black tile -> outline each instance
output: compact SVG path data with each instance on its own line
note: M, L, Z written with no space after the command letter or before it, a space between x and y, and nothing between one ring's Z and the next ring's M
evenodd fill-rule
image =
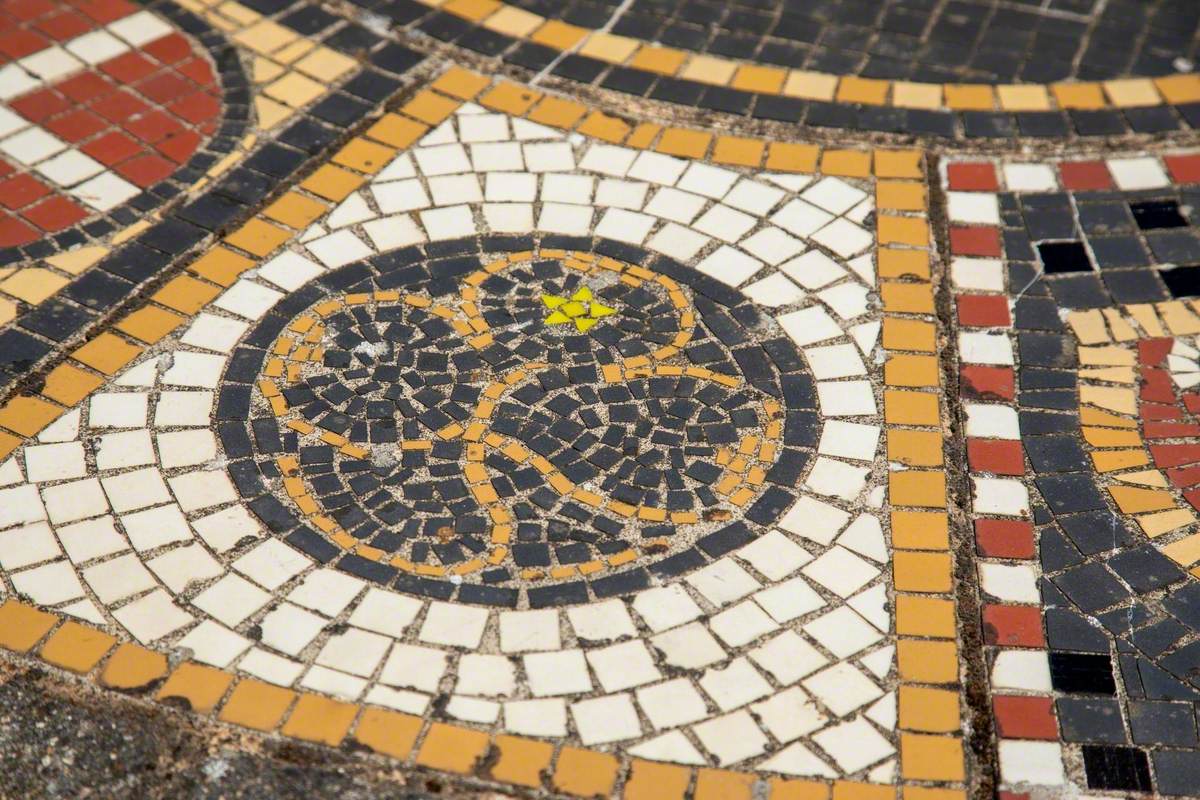
M1049 658L1052 687L1057 691L1069 694L1083 694L1114 695L1117 689L1113 677L1111 658L1106 654L1068 653L1050 651Z
M1056 708L1062 734L1064 741L1114 744L1124 744L1126 740L1120 705L1116 699L1063 697L1056 700Z
M1136 748L1087 745L1082 748L1088 787L1094 789L1140 791L1147 792L1152 791L1148 759L1145 752Z
M1092 266L1085 247L1080 241L1059 241L1057 242L1044 242L1037 244L1037 250L1046 273L1050 274L1091 271Z
M1171 296L1176 298L1200 296L1200 266L1185 266L1167 270L1163 269L1156 271L1162 280Z

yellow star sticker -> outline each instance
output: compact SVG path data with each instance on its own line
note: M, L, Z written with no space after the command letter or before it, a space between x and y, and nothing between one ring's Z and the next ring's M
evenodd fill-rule
M552 325L573 323L578 331L587 332L602 318L616 313L615 309L593 301L592 291L586 286L576 291L570 298L553 295L543 294L541 298L546 307L552 311L544 320L545 324Z

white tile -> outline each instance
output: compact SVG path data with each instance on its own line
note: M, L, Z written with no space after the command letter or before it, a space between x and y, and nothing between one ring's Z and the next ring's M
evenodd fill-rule
M306 247L321 263L330 268L338 267L365 258L373 253L372 249L350 230L343 229L307 243Z
M191 603L230 627L235 627L259 610L271 600L270 595L239 576L229 574L200 593Z
M173 354L171 366L163 373L161 380L166 385L212 389L216 387L227 362L227 358L217 355L178 351Z
M853 552L866 557L878 563L885 563L889 558L889 552L883 536L881 525L878 518L867 513L858 516L852 524L848 526L838 539L838 544Z
M804 242L786 233L777 227L767 226L743 240L740 246L750 253L768 264L776 265L801 253L805 248Z
M595 179L589 176L561 174L546 174L542 180L541 199L545 202L554 202L584 204L591 203L595 183Z
M311 566L311 562L308 557L278 539L271 538L264 541L232 563L233 568L267 590L275 590Z
M692 765L703 765L709 763L706 759L680 730L665 732L628 749L629 755L649 760Z
M828 224L834 219L833 215L797 198L790 201L772 215L769 220L777 225L795 235L804 238L809 237Z
M843 606L834 609L803 626L804 632L820 644L837 658L846 658L882 640L882 634L875 628L867 623L863 618L848 607Z
M488 620L488 612L480 608L435 601L431 603L421 629L419 638L423 641L438 644L471 648L478 647Z
M649 589L636 595L632 604L634 609L651 630L657 632L691 621L701 616L702 612L700 608L681 586L676 583L667 586Z
M150 12L146 11L140 11L111 23L107 27L108 31L114 34L135 47L143 45L174 32L173 28Z
M695 725L692 729L705 748L716 757L718 765L727 766L761 754L765 751L767 739L748 712L742 710Z
M493 697L513 695L516 691L516 676L512 661L505 656L470 653L465 655L459 660L457 681L455 687L455 692L460 694Z
M69 563L64 559L15 573L10 574L9 578L15 591L38 605L47 606L55 605L82 597L84 592L76 574Z
M330 569L320 569L307 574L299 586L289 592L288 599L300 605L331 617L339 615L344 608L349 605L365 586L364 581Z
M100 483L94 477L73 482L43 488L41 493L50 521L56 525L101 515L108 511L109 506ZM30 508L30 513L40 507L40 503Z
M1062 745L1057 742L1045 742L1001 739L998 748L1001 779L1005 784L1030 784L1038 786L1057 786L1067 782L1063 761Z
M325 218L325 224L332 229L338 229L359 223L377 217L375 211L371 209L362 193L355 191L348 196ZM296 275L284 276L284 280L298 281L295 286L302 285L306 279L302 280ZM321 272L320 268L308 261L308 268L317 270L309 275L309 278ZM271 282L280 285L276 280L268 277ZM259 275L264 275L261 267Z
M965 258L955 258L951 260L950 273L955 287L962 290L973 290L995 292L1001 292L1005 290L1004 272L1001 262L997 259Z
M250 640L210 620L204 620L178 642L178 647L192 650L192 658L196 661L222 668L226 667L253 644Z
M684 262L691 261L712 239L675 223L667 223L646 242L647 247Z
M404 595L373 587L368 589L363 598L348 619L349 624L368 630L398 638L403 636L424 605L420 600Z
M840 662L806 678L802 682L803 687L834 714L841 717L875 700L883 694L879 687L854 666L847 662Z
M523 656L523 664L531 693L537 697L590 692L592 685L583 651L576 649L544 653L533 653Z
M849 597L875 578L881 572L878 568L843 547L835 546L802 569L803 574L840 597Z
M525 233L534 230L533 215L533 205L529 203L487 203L482 205L482 213L487 226L493 233Z
M871 294L867 287L850 281L824 289L816 293L816 297L831 308L841 319L847 320L855 319L871 310Z
M571 704L570 711L582 743L588 746L629 739L641 735L642 729L631 698L628 694L618 694L583 701Z
M38 127L31 127L0 141L0 151L22 166L29 166L61 152L67 148L67 144L57 137Z
M40 85L41 81L22 68L16 63L9 63L0 68L0 99L7 100L24 94ZM10 121L6 119L7 124L0 135L4 135L28 126L28 123L13 126ZM8 118L18 116L9 112L11 116Z
M723 245L695 265L696 269L731 286L738 286L756 275L763 267L762 262L733 247Z
M952 192L947 192L948 214L951 221L958 222L997 226L1001 224L997 194L978 192Z
M723 642L731 647L743 646L776 629L778 625L760 606L751 601L747 600L713 616L709 621L710 628Z
M420 212L421 222L431 240L453 239L474 235L476 231L474 220L470 209L465 206L453 206L434 210Z
M278 291L246 279L240 279L213 302L215 306L247 319L256 320L260 318L284 296Z
M771 686L745 657L735 658L727 667L720 669L709 669L699 678L699 683L704 690L723 711L731 710L767 696L771 693Z
M823 545L829 545L850 520L850 514L822 501L806 495L799 499L778 523L779 527L789 532Z
M887 590L883 583L878 583L853 596L847 601L848 605L856 611L877 629L886 632L890 630L891 625L890 606L887 596Z
M316 657L316 662L320 665L362 677L370 677L383 659L392 641L387 637L353 628L330 636Z
M593 215L593 209L589 206L558 203L544 203L537 223L537 228L544 231L574 235L584 235L590 231Z
M504 712L505 728L514 733L542 737L564 737L567 733L567 713L565 701L558 699L540 699L512 701L503 704Z
M499 703L490 701L456 695L452 695L445 706L445 711L448 716L466 721L484 725L490 725L495 723L499 717L501 707Z
M726 557L694 572L686 578L687 582L714 605L721 606L741 599L760 588L760 584L747 572L731 558Z
M705 626L698 622L693 622L649 637L651 644L660 651L666 664L684 669L698 669L723 660L726 656L726 652Z
M421 182L415 179L408 179L372 185L371 192L381 212L387 214L429 208L430 200Z
M238 495L227 473L223 470L202 470L182 474L168 478L171 489L184 511L190 512L237 500Z
M510 138L509 128L506 115L495 113L474 114L458 116L457 123L460 139L464 142L483 142L506 141Z
M757 221L754 217L721 204L717 204L712 207L693 223L692 227L705 234L729 243L737 242L754 227Z
M293 685L303 671L303 666L291 660L266 651L255 646L241 659L237 666L238 670L258 678L266 682L285 687Z
M577 637L583 642L607 642L627 636L634 636L637 632L623 602L615 598L606 601L567 608L567 616Z
M805 480L805 486L816 493L849 501L854 500L865 487L871 471L870 467L853 465L819 455Z
M810 290L816 290L844 277L847 273L842 266L819 250L813 249L788 261L780 266L781 271L801 285Z
M866 193L836 177L825 177L802 192L800 196L805 200L819 207L836 215L843 214L867 197Z
M799 576L795 577L769 587L754 595L754 601L777 622L786 623L810 613L826 604L804 579Z
M556 650L561 646L558 611L550 609L523 611L504 611L499 614L499 633L501 650L507 653L518 653L535 651Z
M121 523L135 549L145 551L176 542L189 540L193 537L191 530L179 507L174 504L168 504L121 516Z
M835 778L838 774L808 747L799 741L784 748L758 765L759 769L771 772L777 772L787 775L814 777ZM869 781L890 783L889 781Z
M813 735L815 741L847 773L858 771L894 754L895 748L885 739L866 720L858 719L830 727Z
M990 404L968 403L964 404L967 417L966 430L967 436L973 438L996 438L1016 441L1020 439L1020 429L1016 410L1009 406L1001 404Z
M974 503L974 512L980 514L993 514L1011 516L1026 516L1029 510L1029 498L1027 489L1020 480L972 476Z
M543 143L532 143L522 145L525 163L528 170L535 173L556 171L561 172L575 169L575 161L571 145L565 142L547 142Z
M520 146L514 142L498 143L476 144L470 147L473 167L476 172L486 173L496 171L517 171L526 169Z
M52 444L26 446L24 453L26 474L30 483L37 483L81 477L86 473L86 467L82 442L75 441Z
M366 686L365 680L319 666L311 666L300 683L303 687L334 696L343 700L353 701L359 698Z
M1042 598L1038 589L1038 574L1031 566L1023 564L1017 565L982 562L979 565L981 584L984 592L1000 600L1015 603L1038 604Z
M1056 191L1058 185L1054 170L1049 165L1041 164L1004 164L1003 168L1004 180L1009 190L1019 192L1039 192Z
M627 173L629 177L662 185L674 185L679 179L687 165L687 161L647 150L639 153ZM586 159L580 166L586 166Z
M878 426L835 420L828 420L824 424L818 450L820 454L864 461L873 461L878 450L881 430Z
M148 395L140 392L118 392L116 393L99 393L92 395L89 404L88 424L94 428L106 427L121 428L137 428L144 427L146 420Z
M654 217L620 208L608 208L602 215L596 226L594 233L598 236L640 245L645 240L656 221Z
M804 352L814 377L820 380L866 375L866 369L854 345L846 343L806 348Z
M9 571L32 565L59 556L62 552L51 528L43 520L25 526L9 530L0 534L0 566Z
M784 274L776 272L743 288L743 293L752 300L761 305L772 307L776 307L796 303L805 297L804 291L791 281Z
M175 594L182 593L191 583L204 581L218 577L223 573L223 568L201 545L192 544L175 548L147 562L148 568Z
M434 205L443 206L482 202L483 198L482 190L477 176L473 174L432 177L428 182Z
M537 196L537 177L528 173L510 172L490 172L485 175L485 199L491 202L533 202Z
M1012 344L1007 334L1003 333L969 332L959 333L960 358L964 363L981 364L1012 365L1014 361Z
M389 655L380 675L380 680L388 685L408 687L428 692L436 692L447 669L448 655L440 650L404 644L396 644Z
M129 549L129 544L117 531L112 516L105 516L68 525L59 526L56 531L59 539L71 560L77 564L125 550Z
M81 413L81 409L77 408L64 414L40 432L37 437L38 441L44 443L54 443L71 441L78 438ZM7 485L19 481L19 476L6 481L4 475L6 466L11 463L13 469L16 465L15 459L11 459L0 466L0 486Z
M165 391L160 394L155 408L154 425L158 427L196 427L208 425L213 406L214 396L211 391ZM123 427L139 427L145 424L145 414L137 425L128 425Z
M598 144L593 144L587 151L579 164L580 169L618 177L626 176L638 155L639 151L617 146Z
M712 166L697 161L689 163L686 171L678 182L678 188L704 195L714 199L719 199L725 195L739 178L739 174L731 170Z
M819 381L817 385L818 400L822 413L828 416L871 416L877 413L874 392L869 381Z
M1052 689L1048 657L1046 651L1030 650L999 649L991 671L991 680L993 687L1000 689L1012 689L1043 693L1049 693Z
M824 246L843 258L848 258L862 252L874 244L874 236L863 228L845 219L837 219L812 235L812 241Z
M688 679L678 678L653 686L640 688L635 693L637 702L655 729L670 728L698 721L707 716L708 712L704 699Z
M376 248L381 251L403 247L426 241L426 235L407 214L398 214L364 223L363 228Z
M598 184L595 195L595 205L625 208L632 210L641 210L645 204L649 186L646 182L630 181L612 178L601 178Z
M424 715L428 709L431 698L427 695L417 692L391 689L385 686L375 685L368 692L365 698L366 702L410 714L419 715Z
M154 505L168 502L172 499L159 471L154 468L146 468L128 472L100 478L105 491L114 509L118 512L132 511Z
M1161 188L1170 185L1170 180L1157 159L1152 157L1116 159L1107 159L1108 167L1118 188L1124 191L1130 191Z
M40 163L35 167L35 171L55 184L62 187L69 187L100 174L105 168L103 164L76 150L68 150Z
M160 455L160 464L165 469L201 465L217 458L217 443L212 431L202 429L159 433L156 438Z
M262 537L263 533L260 525L243 506L237 505L194 519L191 524L194 530L205 543L217 553L222 553L234 548L242 539Z
M587 651L586 656L602 687L607 692L615 692L659 680L662 676L654 664L654 660L644 644L636 640Z
M473 168L462 145L456 143L429 147L419 147L413 150L418 169L425 175L430 176L468 172Z
M110 171L106 171L68 190L68 194L76 198L94 210L104 212L122 204L141 193L140 188Z
M815 305L779 316L776 320L792 340L801 347L843 335L842 328L821 308Z
M194 617L174 604L165 591L158 589L124 606L112 614L120 624L141 642L148 643L168 635L192 623Z
M751 710L762 722L776 740L786 743L815 731L826 724L828 717L818 709L805 692L798 687L793 687L773 695L766 700L752 705Z
M293 656L297 655L315 639L327 623L325 619L297 606L285 602L272 609L264 616L259 625L261 632L261 641L264 645Z
M749 652L749 658L782 685L786 686L792 684L825 665L829 661L818 650L793 631L787 630Z
M323 268L311 260L293 251L285 251L267 262L260 267L258 273L259 277L287 291L295 291L312 279L324 272ZM221 341L231 347L242 334L232 335L238 325L245 329L244 324L225 320L226 332ZM231 352L228 348L220 352Z
M708 202L704 197L669 187L664 187L657 190L644 209L646 213L687 225L697 216Z
M767 214L786 194L776 188L754 181L743 179L725 196L723 202L737 209L759 216Z
M249 327L248 323L206 313L200 313L181 340L184 344L221 353L229 353ZM311 263L299 256L289 253L272 260L272 264L289 261L285 256L291 256L307 264ZM271 264L268 264L260 272L261 276ZM283 288L294 289L299 287L283 285ZM283 278L271 281L279 285ZM304 280L313 275L309 274Z

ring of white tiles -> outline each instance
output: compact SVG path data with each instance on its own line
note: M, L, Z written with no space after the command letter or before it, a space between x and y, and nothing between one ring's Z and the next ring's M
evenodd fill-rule
M551 738L683 764L711 763L784 774L890 781L895 773L895 680L887 564L890 550L880 517L886 467L878 452L879 318L874 297L873 237L862 225L873 209L864 188L840 179L729 170L572 137L468 105L304 234L301 242L232 285L181 334L169 338L0 466L0 560L4 590L152 646L270 681L420 714L435 713L485 729ZM772 311L815 377L821 429L793 504L771 530L702 568L628 595L557 608L502 610L400 594L322 565L266 532L237 496L217 434L215 393L224 367L240 339L272 307L329 269L408 245L481 235L530 233L604 236L669 256L740 291Z

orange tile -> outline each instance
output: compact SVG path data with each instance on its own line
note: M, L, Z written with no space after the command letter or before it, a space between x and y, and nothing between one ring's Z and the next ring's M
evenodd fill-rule
M887 431L887 443L888 459L908 465L929 467L940 466L944 463L943 452L943 439L941 433L936 431L924 431L901 429L892 429Z
M116 642L116 638L102 631L68 620L46 641L41 650L41 657L50 663L76 673L87 673L112 649Z
M956 110L992 110L995 106L995 96L991 86L980 84L947 84L943 87L946 105L950 108Z
M622 143L632 129L626 122L615 117L609 116L599 111L593 111L576 130L580 133L612 143Z
M876 105L882 105L886 104L890 81L847 76L840 79L836 98L838 102L846 103Z
M928 393L894 390L884 390L885 420L888 424L938 426L941 421L937 395Z
M165 675L169 669L166 656L132 643L124 643L117 648L105 664L99 679L101 684L115 689L132 690L145 688Z
M16 450L24 441L24 439L4 431L0 431L0 458L4 458Z
M880 209L906 211L924 211L926 207L926 195L924 183L914 181L880 180L876 185L876 204Z
M923 280L930 280L930 255L924 250L898 249L882 247L877 250L878 270L880 278L894 278L913 277Z
M479 99L480 104L492 109L523 117L538 99L542 97L541 93L529 89L510 82L500 82Z
M889 473L889 501L894 505L933 508L944 508L946 504L946 485L944 472L932 471L909 470Z
M918 683L933 684L952 684L958 682L959 661L955 642L914 639L898 639L897 644L897 664L902 680Z
M436 125L441 123L457 110L461 103L431 91L425 90L418 93L400 108L401 112L420 121L430 125Z
M634 759L631 764L630 776L624 785L623 800L684 800L691 780L691 770L686 767L671 764Z
M752 800L755 775L722 770L703 768L698 770L694 800Z
M952 587L952 563L949 553L908 551L896 551L893 555L894 584L897 591L920 593L948 593Z
M399 148L406 148L426 134L430 127L394 113L387 113L376 122L364 133L367 137L391 146ZM303 227L294 225L291 227Z
M36 397L19 395L9 400L0 410L0 426L23 436L32 436L38 433L63 413L65 409Z
M551 743L515 736L500 735L495 737L494 744L499 752L497 759L490 769L491 777L504 783L540 788L543 781L543 775L550 765L555 748Z
M891 514L891 521L893 546L899 549L947 551L949 547L948 516L946 512L930 511L912 511L894 510Z
M171 699L183 702L189 710L202 714L207 714L218 704L232 681L232 675L222 670L190 662L185 662L177 667L158 692L157 699Z
M587 107L580 103L555 97L546 96L529 114L528 119L534 122L569 131L587 112Z
M771 778L769 784L768 800L828 800L831 790L827 784L814 781Z
M1051 85L1051 90L1054 95L1059 108L1067 109L1095 110L1104 108L1107 104L1101 86L1095 83L1068 83Z
M953 601L938 598L902 594L896 596L895 615L896 632L900 635L939 638L953 638L956 634L956 623L955 610Z
M661 138L655 148L659 152L688 158L699 159L705 156L712 138L711 134L699 131L677 128L668 128L663 131Z
M247 678L241 680L236 686L219 714L219 719L240 726L262 731L272 730L277 727L296 695L294 691Z
M820 150L817 145L773 142L768 147L767 161L765 165L767 169L785 172L811 173L816 171L817 159Z
M586 37L589 32L585 29L556 20L549 20L529 37L531 41L559 50L569 50Z
M900 244L918 247L929 246L929 226L927 220L922 217L903 217L884 214L879 214L878 219L878 241L880 245Z
M749 64L743 64L737 71L730 84L732 88L759 94L777 94L781 92L787 76L787 71L779 68Z
M919 150L898 150L876 149L874 156L876 176L882 178L898 178L921 179L925 177L923 169L923 153Z
M644 149L648 147L659 134L662 129L661 126L654 123L639 123L634 129L625 142L627 146L638 149Z
M443 723L432 723L416 758L418 764L435 769L462 774L473 773L479 761L489 750L489 736L481 732Z
M80 369L68 363L64 363L55 368L47 375L41 394L54 401L68 407L73 406L104 383L103 378Z
M609 796L616 782L620 763L613 755L594 751L565 746L559 755L552 780L555 789L570 794L582 797Z
M382 170L394 157L397 151L393 148L369 141L363 138L354 138L331 158L334 163L354 169L367 174L375 174Z
M946 789L916 786L903 786L903 800L967 800L966 790L958 789Z
M881 283L880 292L885 312L900 313L933 314L934 310L932 287L927 284L903 283L889 281Z
M925 355L891 354L885 364L884 373L886 385L894 387L937 387L940 382L940 370L938 359L934 356Z
M871 152L863 150L825 150L821 160L821 172L826 175L864 178L871 176Z
M854 781L836 781L833 787L832 800L894 800L896 792L895 786L863 783Z
M325 164L320 167L300 184L302 188L318 196L334 202L340 202L365 182L365 178L352 172L330 164Z
M502 7L501 3L496 0L450 0L439 7L442 10L476 22L481 21Z
M884 348L890 350L927 352L931 353L936 352L936 326L929 322L888 316L884 318L882 326L882 343Z
M914 734L900 734L901 773L905 779L914 780L943 781L961 781L965 778L964 765L964 755L961 740L948 736L937 736Z
M221 286L229 287L245 272L254 267L256 262L227 248L218 246L203 255L189 266L190 271ZM298 200L318 206L322 212L326 209L320 204L296 194L292 194L281 199L277 204L286 201L289 196Z
M1133 78L1129 79L1111 80L1103 82L1103 88L1112 105L1119 107L1135 107L1152 106L1161 104L1162 100L1153 81L1145 78Z
M302 230L327 211L328 206L294 191L284 195L272 203L264 210L263 215L268 218L298 230ZM194 263L191 269L195 269Z
M1127 486L1109 486L1108 490L1122 512L1126 514L1134 514L1151 511L1160 511L1175 507L1173 496L1170 492L1163 490L1158 490Z
M455 66L451 68L431 84L434 89L462 100L472 100L490 83L489 79L472 71Z
M75 360L106 375L113 375L128 364L143 352L143 348L133 344L111 333L105 332L75 350L71 355Z
M721 136L717 138L712 158L715 163L741 166L756 167L761 163L766 144L759 139L725 136Z
M293 232L258 218L253 218L236 231L224 238L225 242L260 257L266 256L295 235Z
M400 759L405 759L409 756L423 726L423 720L418 717L374 707L365 707L356 727L354 738L359 742L377 752Z
M637 69L641 69L664 75L675 75L686 58L686 53L675 49L648 45L643 45L634 55L630 61L629 66Z
M281 731L284 735L337 747L345 737L359 709L357 705L333 700L317 694L301 694Z
M1024 84L1020 85L1004 85L996 87L1001 107L1005 110L1018 112L1035 111L1049 111L1051 107L1050 99L1046 87L1034 84Z
M962 726L958 691L906 685L899 687L898 704L899 724L902 729L931 733L945 733L959 731Z
M59 620L58 616L34 608L9 598L0 607L0 647L18 653L28 652L42 639Z
M1179 74L1154 79L1154 84L1167 103L1174 105L1183 105L1200 101L1200 75L1190 74Z
M164 306L189 316L193 315L219 295L221 291L218 287L206 282L202 282L186 275L181 275L169 282L153 295L151 299Z

